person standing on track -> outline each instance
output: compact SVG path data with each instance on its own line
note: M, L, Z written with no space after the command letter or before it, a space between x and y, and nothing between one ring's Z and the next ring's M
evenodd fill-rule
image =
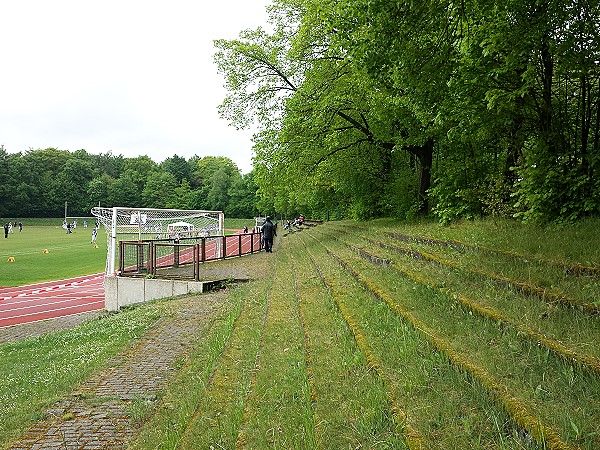
M273 239L276 234L276 227L271 221L270 216L267 216L265 221L261 228L262 233L263 235L265 251L267 252L272 253Z

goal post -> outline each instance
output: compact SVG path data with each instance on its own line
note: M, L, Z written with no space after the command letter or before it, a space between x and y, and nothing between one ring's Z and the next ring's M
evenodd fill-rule
M190 237L212 237L224 235L224 215L222 211L167 209L118 207L109 208L95 207L90 211L106 229L108 245L106 267L106 275L114 275L115 271L118 245L120 241L131 241L175 239Z

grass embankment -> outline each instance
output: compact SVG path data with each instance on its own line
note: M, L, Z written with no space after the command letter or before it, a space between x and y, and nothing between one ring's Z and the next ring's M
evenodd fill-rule
M553 231L509 223L477 222L443 228L433 224L402 225L389 220L360 225L352 223L330 223L283 236L275 253L254 255L245 260L261 278L227 290L232 308L204 334L150 414L143 421L134 448L409 448L488 449L571 448L594 449L600 447L600 374L598 370L600 318L594 309L598 304L600 279L594 270L600 266L600 226L594 221ZM448 246L437 241L460 241ZM153 305L135 308L140 313ZM73 364L67 357L61 364ZM29 357L34 358L32 342Z
M576 270L556 270L557 263L568 266L590 265L598 268L598 249L572 236L569 254L580 254L580 261L565 258L564 254L551 252L553 237L546 232L547 241L539 241L538 231L522 227L519 234L503 234L504 244L492 255L472 249L459 251L454 247L428 244L422 239L403 240L403 251L394 251L399 241L394 237L397 227L367 228L337 227L334 234L322 227L319 241L330 241L331 252L348 266L358 279L429 340L458 370L467 372L470 378L488 391L488 396L511 415L517 430L525 430L549 447L560 448L578 447L595 448L599 446L600 390L596 341L599 337L598 314L594 309L578 306L579 301L594 305L598 300L598 276L583 275ZM530 286L530 292L549 290L560 293L566 291L577 301L574 306L553 296L532 295L518 286ZM518 240L525 242L536 241L543 250L530 255L513 243ZM435 227L429 227L429 238L438 238ZM498 283L494 278L500 275L512 283ZM437 257L422 258L424 248ZM370 261L387 262L387 267L376 266ZM525 256L515 263L514 251ZM522 234L532 233L531 240L522 240ZM412 237L423 237L413 230Z

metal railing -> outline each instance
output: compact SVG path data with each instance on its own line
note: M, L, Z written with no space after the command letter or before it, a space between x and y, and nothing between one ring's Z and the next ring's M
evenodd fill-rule
M139 275L184 278L200 280L200 265L206 262L241 256L263 250L262 233L252 232L248 233L225 236L205 237L159 240L120 241L118 248L118 276L141 276Z

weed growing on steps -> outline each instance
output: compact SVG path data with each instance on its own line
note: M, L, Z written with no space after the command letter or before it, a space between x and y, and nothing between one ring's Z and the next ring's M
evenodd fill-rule
M509 441L514 444L513 434L517 434L514 425L507 427L515 433L503 431L502 438L498 438L497 428L486 418L495 417L497 423L511 423L504 413L496 408L493 401L486 398L484 404L471 393L470 380L450 366L445 355L438 352L412 328L408 325L383 302L374 299L371 293L367 291L350 275L340 271L340 265L326 253L314 255L317 261L326 273L327 280L349 308L362 334L374 351L387 386L405 412L407 421L423 441L424 448L511 448L511 446L499 447L498 441ZM462 428L466 423L469 427L469 434Z
M461 318L461 308L456 309L444 299L448 296L431 295L430 289L413 286L398 292L391 291L394 299L402 299L403 308L407 308L423 322L433 324L436 331L447 344L468 354L470 360L503 378L509 387L511 394L522 398L548 422L553 424L563 435L594 448L596 441L596 419L600 413L593 402L583 411L579 404L581 398L598 398L598 380L584 371L578 371L576 377L571 377L567 384L561 385L564 377L560 376L566 370L563 361L554 360L534 343L520 339L517 331L503 330L494 338L493 327L486 330L486 322L481 323L467 314L467 320ZM378 280L376 284L397 290L400 284L392 274L387 278L388 271L374 268L364 261L355 260L348 264L363 274L370 273L373 278ZM581 434L571 437L571 421L576 424ZM346 251L349 257L357 257L344 246L338 246L341 252ZM508 349L502 357L497 354ZM469 340L474 341L470 348ZM505 373L513 374L506 378ZM491 346L489 342L498 342ZM431 302L423 300L431 298ZM414 296L414 302L410 300Z

